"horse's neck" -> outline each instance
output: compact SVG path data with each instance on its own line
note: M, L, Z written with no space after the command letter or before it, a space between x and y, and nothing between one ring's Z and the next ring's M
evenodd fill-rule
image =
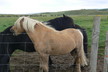
M34 28L36 29L32 32L33 31L26 31L28 35L32 41L33 42L39 43L43 38L44 36L45 38L46 34L51 32L51 30L45 26L43 25L38 25Z
M52 29L45 27L47 26L41 25L37 25L37 26L34 31L35 32L27 32L29 36L33 43L34 42L38 43L42 41L43 41L44 38L54 32Z

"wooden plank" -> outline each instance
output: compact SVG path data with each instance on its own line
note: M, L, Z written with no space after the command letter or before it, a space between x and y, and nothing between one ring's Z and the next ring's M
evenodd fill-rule
M104 65L103 72L108 72L108 31L106 34L106 41L105 46L106 44L105 48L105 52L104 61Z
M92 43L91 48L90 61L90 72L96 72L97 66L97 62L98 48L98 43L99 39L100 27L100 19L102 19L98 16L94 17L93 29L92 34Z

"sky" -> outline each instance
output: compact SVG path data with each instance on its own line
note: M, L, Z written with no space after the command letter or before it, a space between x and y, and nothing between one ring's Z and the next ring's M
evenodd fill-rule
M0 0L0 14L30 14L34 13L49 12L54 12L61 11L72 10L87 9L99 9L108 8L108 0Z

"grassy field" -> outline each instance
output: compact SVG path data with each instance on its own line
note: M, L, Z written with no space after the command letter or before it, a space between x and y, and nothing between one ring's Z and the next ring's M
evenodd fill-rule
M92 35L93 21L94 16L71 16L74 20L75 24L77 24L86 29L87 31L88 36L89 48L91 45L91 39ZM100 33L99 46L100 48L104 48L105 46L105 42L106 36L105 38L106 34L106 31L108 31L108 16L101 16L101 20ZM19 17L0 17L0 32L7 28L8 27L14 24L15 20ZM32 17L35 19L42 21L46 21L57 17L53 16L49 16L47 17Z

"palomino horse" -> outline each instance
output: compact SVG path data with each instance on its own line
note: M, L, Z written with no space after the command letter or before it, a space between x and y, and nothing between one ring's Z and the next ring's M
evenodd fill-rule
M84 53L83 44L83 36L79 29L73 29L71 28L60 31L58 31L50 27L49 27L38 21L27 17L20 17L15 23L13 27L11 28L11 32L12 31L14 35L18 35L24 32L26 32L32 41L36 50L39 54L40 58L40 67L39 72L49 72L48 61L50 59L48 59L50 55L60 55L70 53L75 49L76 49L76 54L77 56L75 62L76 60L75 64L76 62L76 68L77 72L81 72L80 65L84 66L87 65L86 57Z
M14 51L19 50L17 49L22 50L26 52L35 52L34 46L33 45L31 41L27 35L28 34L21 34L17 36L13 36L12 32L10 32L10 30L11 26L5 29L5 30L0 33L0 72L10 72L9 65L10 58ZM47 23L47 25L53 27L55 29L60 31L65 29L67 28L71 28L80 29L83 34L84 39L83 40L84 50L87 55L87 34L85 29L83 28L82 28L76 24L74 24L74 22L72 18L67 16L63 15L63 17L60 17L53 19L50 20L42 23ZM49 63L51 66L52 62L51 59L49 59Z

